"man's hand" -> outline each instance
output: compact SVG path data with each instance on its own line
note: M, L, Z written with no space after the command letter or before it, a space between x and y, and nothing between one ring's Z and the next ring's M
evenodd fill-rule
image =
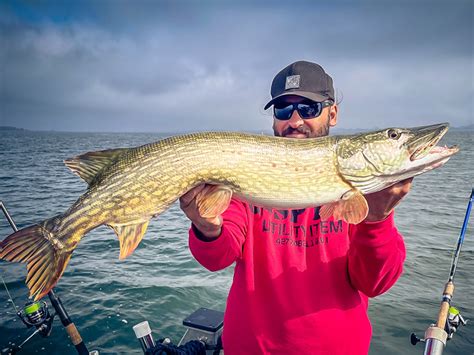
M411 187L413 178L409 178L401 181L392 186L378 192L366 195L365 197L368 203L369 209L369 213L365 220L367 222L372 222L384 220L401 201L404 196L409 192Z
M216 239L221 233L222 220L221 213L226 210L229 205L231 197L231 193L228 193L219 186L215 185L201 184L192 189L182 196L180 198L180 207L198 230L208 239ZM200 210L200 204L202 210L203 202L204 200L208 199L212 200L213 196L216 197L218 194L218 211L213 215L203 216Z

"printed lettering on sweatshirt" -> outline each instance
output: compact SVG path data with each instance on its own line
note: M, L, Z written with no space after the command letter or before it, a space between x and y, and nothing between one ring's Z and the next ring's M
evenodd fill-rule
M336 237L342 233L345 225L341 220L330 220L322 221L319 214L320 208L318 207L314 208L310 217L307 213L312 211L306 209L286 210L268 209L255 206L250 206L256 218L256 225L259 229L259 235L271 235L277 245L309 248L324 244L328 244Z

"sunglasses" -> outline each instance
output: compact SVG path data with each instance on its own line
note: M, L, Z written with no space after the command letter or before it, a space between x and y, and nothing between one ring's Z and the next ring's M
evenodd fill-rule
M311 119L320 116L324 108L333 104L332 101L325 101L323 102L299 103L288 104L286 103L275 104L273 108L274 113L274 117L280 120L289 120L296 109L301 118L306 119Z

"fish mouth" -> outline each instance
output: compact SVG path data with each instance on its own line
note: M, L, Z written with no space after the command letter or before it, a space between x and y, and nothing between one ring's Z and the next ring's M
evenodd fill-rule
M449 123L443 123L439 124L412 128L411 130L414 136L408 143L410 155L410 160L413 162L417 160L421 160L428 157L434 162L448 158L459 151L459 147L455 145L450 147L446 146L437 146L437 144L449 129Z

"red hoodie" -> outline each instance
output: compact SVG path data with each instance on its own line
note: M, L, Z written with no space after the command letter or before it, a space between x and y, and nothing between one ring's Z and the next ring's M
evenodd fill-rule
M270 210L252 206L234 198L223 216L222 234L216 239L209 242L203 241L196 236L195 230L191 227L189 243L192 254L203 266L212 271L220 270L236 262L233 281L228 298L224 320L223 346L226 355L245 354L368 354L371 336L371 326L367 314L368 298L380 295L391 287L401 274L405 255L404 241L394 225L392 213L385 221L352 225L332 219L321 221L318 207L298 210Z

